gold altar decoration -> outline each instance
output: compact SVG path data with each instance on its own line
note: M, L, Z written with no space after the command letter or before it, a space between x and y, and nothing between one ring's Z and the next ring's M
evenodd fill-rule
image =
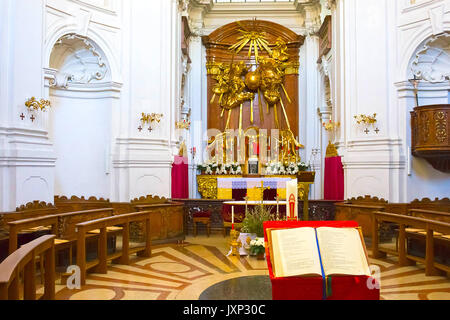
M218 97L218 104L221 109L221 119L228 110L225 132L230 128L230 121L233 110L239 108L239 133L241 135L243 118L243 105L246 101L250 101L250 123L254 124L254 100L257 93L260 121L264 122L263 99L266 105L266 113L269 114L272 106L275 119L276 129L282 129L278 117L278 107L281 108L287 126L284 138L287 143L292 145L296 148L303 148L292 132L283 97L289 103L293 102L284 85L284 81L287 69L298 69L298 66L293 66L289 59L289 55L287 51L287 45L280 37L270 50L269 43L264 39L263 32L255 31L249 31L243 28L239 30L243 35L237 39L240 40L230 47L234 52L230 63L220 62L208 62L207 67L208 71L216 82L212 88L212 97L210 103L213 104ZM247 66L243 61L234 62L235 54L240 52L250 41L249 57L252 55L252 47L255 51L256 71L250 71L251 66ZM266 49L270 56L260 57L258 53L258 47Z
M288 163L294 160L298 161L297 150L305 147L296 139L291 129L290 123L283 100L283 94L287 102L291 103L291 99L284 85L285 70L290 66L286 43L278 37L274 49L270 51L271 57L261 57L258 61L258 68L254 71L249 72L247 67L243 61L233 63L234 55L231 63L209 63L208 68L212 70L214 68L213 78L216 82L212 89L212 98L210 102L213 104L217 97L219 105L222 109L221 118L227 110L228 111L225 131L230 130L230 121L233 110L239 108L239 137L242 133L243 111L243 103L250 100L250 124L254 123L254 102L256 91L258 94L258 104L260 120L264 122L263 99L266 104L266 112L270 114L270 108L273 107L275 120L276 129L280 129L280 139L277 143L282 151L280 160L284 163ZM217 135L208 148L216 150L218 140L226 148L228 144L228 140L226 132ZM280 122L278 118L278 105L280 106L288 128L281 129ZM227 159L224 155L224 162L233 160Z
M44 112L46 111L47 107L50 108L51 106L51 102L48 100L42 99L39 101L34 97L32 97L32 98L25 102L25 106L29 109L27 110L40 110Z

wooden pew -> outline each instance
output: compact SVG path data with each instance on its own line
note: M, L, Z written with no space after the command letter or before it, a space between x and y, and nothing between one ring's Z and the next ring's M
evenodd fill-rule
M84 286L86 282L86 272L94 267L94 272L107 274L107 261L111 260L123 264L129 264L129 255L137 252L140 256L147 257L151 257L151 212L145 211L143 212L126 214L89 221L77 224L77 264L80 268L81 274L81 282ZM121 225L122 239L122 251L109 255L107 252L107 228L111 227ZM132 249L130 247L130 223L143 222L145 225L145 246ZM86 239L90 231L100 229L98 241L98 257L96 260L89 262L86 261Z
M147 211L151 212L151 235L153 243L158 244L173 242L182 242L185 238L185 212L183 203L171 201L165 198L150 196L132 200L131 202L132 210L139 211ZM136 223L132 225L131 237L137 240L142 238L143 231L143 227Z
M450 267L439 263L435 262L434 248L434 244L437 239L444 241L450 246L450 239L446 236L450 235L450 223L409 216L380 212L374 213L374 221L372 233L372 257L377 258L383 257L389 254L398 255L400 266L412 265L416 262L424 263L427 277L428 276L441 274L437 271L440 270L446 272L448 277L450 274ZM426 246L425 259L407 254L407 234L406 229L409 227L425 230L425 236ZM383 222L387 222L399 224L398 247L397 251L379 246L378 232L379 224Z
M379 199L375 197L366 196L364 197L353 198L345 202L337 203L335 204L336 210L335 216L335 220L348 221L356 221L361 226L362 232L364 237L371 238L372 236L372 226L374 222L374 213L377 212L384 211L388 202L383 199Z
M20 300L20 274L23 273L24 287L24 294L23 298L26 300L36 300L37 296L36 291L36 282L35 277L36 273L35 266L35 260L37 256L44 256L45 275L44 290L44 295L39 299L54 300L55 296L55 264L54 235L45 235L23 246L5 259L0 265L0 300Z

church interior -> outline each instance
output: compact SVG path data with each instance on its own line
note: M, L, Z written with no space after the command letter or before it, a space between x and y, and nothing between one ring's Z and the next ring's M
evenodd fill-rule
M0 0L0 221L0 300L358 300L450 300L450 0ZM285 228L303 228L319 228L356 229L363 262L371 273L326 275L279 278L274 273L287 263L273 235ZM287 253L305 259L292 243ZM332 243L337 261L347 264ZM320 264L327 259L319 247Z

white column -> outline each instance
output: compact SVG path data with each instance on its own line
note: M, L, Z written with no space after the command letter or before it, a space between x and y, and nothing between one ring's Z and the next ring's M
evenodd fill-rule
M173 152L176 148L175 119L175 113L179 106L179 69L180 62L179 25L176 1L158 0L135 0L123 2L125 15L130 15L124 19L124 42L128 51L124 54L125 60L124 64L129 67L124 76L127 83L123 89L123 94L126 100L122 105L128 114L129 120L122 126L129 127L127 134L118 140L114 162L117 189L114 195L119 195L119 201L129 201L133 198L148 195L156 195L170 197L171 189L171 169L173 161ZM139 133L138 129L142 113L151 113L164 114L160 124L154 124L153 132L149 132L146 128Z
M398 113L395 109L395 91L393 73L395 66L395 40L397 1L375 0L360 1L356 0L337 0L337 22L335 55L337 67L336 85L337 107L340 116L341 128L340 140L338 145L343 158L345 173L345 196L348 198L367 195L377 196L393 202L402 201L401 194L400 175L405 166L404 157L401 151L401 143L398 133ZM354 116L359 114L372 115L377 112L377 125L366 134L363 128L356 125ZM374 131L378 128L379 132Z
M198 189L196 178L197 171L196 166L204 161L202 153L204 149L202 138L207 125L207 121L203 111L207 106L203 103L203 92L204 74L203 69L206 69L204 62L205 60L202 42L200 36L193 36L190 41L190 57L192 61L191 70L189 76L189 103L192 109L191 114L191 127L190 132L191 142L190 140L191 147L195 147L198 152L194 161L190 157L190 168L189 172L190 190L190 198L201 198Z
M320 139L320 132L321 128L320 119L317 110L319 106L318 96L319 76L317 65L319 50L319 38L314 33L306 37L303 50L304 58L303 64L300 69L302 74L301 76L300 85L303 90L300 90L300 94L306 96L300 99L301 102L299 115L300 119L300 139L306 147L303 153L302 160L307 163L311 161L312 170L316 171L316 176L315 181L311 188L311 199L319 199L323 198L322 189L321 160Z

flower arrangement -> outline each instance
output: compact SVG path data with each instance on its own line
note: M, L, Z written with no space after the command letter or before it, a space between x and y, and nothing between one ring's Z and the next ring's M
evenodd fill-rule
M229 174L232 175L241 175L242 173L242 168L240 164L238 163L232 163L230 166Z
M268 164L266 168L266 174L271 175L296 175L299 173L297 172L302 172L310 170L310 166L303 162L292 162L286 165L284 165L280 162L275 162Z
M201 171L203 173L207 175L212 175L215 170L216 172L218 165L215 163L204 163L206 164L201 164L197 166L197 169Z
M260 238L262 237L254 239L250 243L250 254L253 255L263 255L265 252L265 245L264 238Z
M284 166L281 162L273 162L269 164L268 163L266 170L266 174L271 175L279 175L286 174L286 170Z
M209 163L204 163L206 164L201 164L197 166L197 169L203 173L207 175L213 175L211 174L222 175L241 175L242 173L242 169L240 164L238 163L225 164Z
M309 171L311 169L310 165L305 164L307 163L301 162L299 162L297 163L298 171L299 172Z
M218 165L216 169L216 175L226 175L231 166L227 164L221 164L223 165Z

